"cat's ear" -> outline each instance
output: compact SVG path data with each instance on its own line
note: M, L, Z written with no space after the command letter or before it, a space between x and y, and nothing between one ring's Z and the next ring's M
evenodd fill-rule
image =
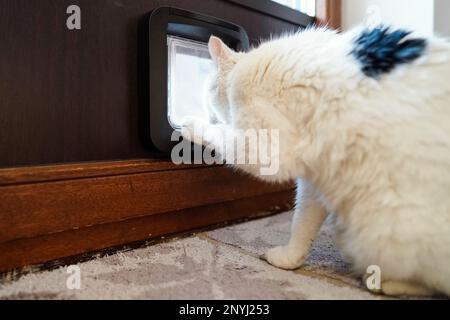
M234 55L236 53L226 45L220 38L213 36L212 35L209 41L209 48L210 54L213 60L217 63L233 60L232 59Z

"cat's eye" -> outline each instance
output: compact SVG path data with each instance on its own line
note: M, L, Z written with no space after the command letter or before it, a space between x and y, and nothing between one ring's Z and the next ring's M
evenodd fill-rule
M207 43L212 35L219 37L230 47L238 51L246 51L249 47L248 36L242 27L212 17L174 8L162 7L153 11L141 25L140 32L140 59L141 81L140 102L141 106L139 115L141 138L150 149L165 153L170 152L177 141L172 141L173 132L179 129L187 117L203 118L206 122L209 120L203 105L206 82L214 67L209 52Z

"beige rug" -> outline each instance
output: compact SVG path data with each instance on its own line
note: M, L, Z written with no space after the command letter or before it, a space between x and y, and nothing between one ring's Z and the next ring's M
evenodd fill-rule
M284 271L273 267L257 258L270 247L283 244L288 240L290 226L291 212L280 215L199 234L184 239L175 239L151 246L96 259L78 265L81 275L81 290L69 290L66 283L68 278L67 266L52 271L29 274L13 282L0 283L0 299L381 299L382 297L370 294L362 288L359 279L352 278L347 267L334 247L330 227L324 226L305 267L295 272Z

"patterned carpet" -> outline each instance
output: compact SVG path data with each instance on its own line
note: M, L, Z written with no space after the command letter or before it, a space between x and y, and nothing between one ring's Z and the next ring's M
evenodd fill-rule
M184 239L176 239L144 248L123 252L78 264L81 275L81 288L77 290L69 290L67 286L68 273L67 266L52 271L29 274L13 282L3 282L0 286L0 299L381 299L380 296L371 295L362 288L359 280L350 276L348 267L341 259L333 244L331 228L324 226L305 267L295 272L278 270L257 258L269 248L285 243L289 236L291 213L285 213L280 215L199 234Z

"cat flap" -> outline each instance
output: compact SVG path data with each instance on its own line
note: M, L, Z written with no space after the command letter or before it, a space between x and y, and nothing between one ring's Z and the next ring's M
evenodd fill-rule
M141 78L140 106L140 136L145 146L159 153L169 153L177 142L171 141L173 132L179 130L184 118L188 116L207 119L205 113L203 105L204 86L209 74L214 66L212 62L208 48L208 42L211 36L216 36L223 40L231 49L238 51L246 51L249 47L248 35L242 27L216 18L185 10L169 7L160 7L152 12L142 26L141 42L142 50L140 50L143 74Z

